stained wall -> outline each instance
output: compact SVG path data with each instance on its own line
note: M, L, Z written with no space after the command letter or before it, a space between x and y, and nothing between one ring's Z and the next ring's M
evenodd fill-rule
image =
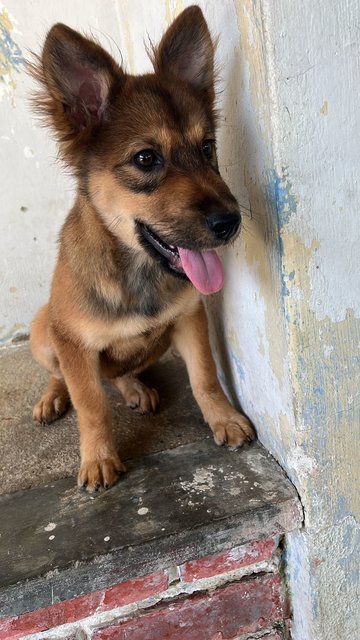
M293 637L297 640L340 640L358 635L360 626L359 599L360 500L359 495L360 414L359 391L360 321L360 231L359 150L360 146L359 105L360 56L359 5L355 2L304 2L298 5L284 0L236 3L241 47L237 66L244 83L237 117L245 124L242 144L245 182L253 216L245 229L243 244L225 256L231 275L222 301L215 301L218 345L225 331L225 348L218 352L224 363L225 380L233 379L232 390L256 423L261 439L280 461L299 491L305 514L305 529L288 538L288 577L293 599L294 619Z

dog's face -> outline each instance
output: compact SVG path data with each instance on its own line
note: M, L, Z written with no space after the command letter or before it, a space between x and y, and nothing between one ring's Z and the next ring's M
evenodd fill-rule
M55 25L49 33L43 51L39 76L47 92L37 103L55 125L63 158L75 168L82 191L95 207L110 231L127 247L142 255L145 260L154 260L174 276L190 280L203 293L211 293L221 288L223 281L222 264L213 249L229 242L238 233L241 221L236 201L219 174L216 157L214 101L214 47L205 21L199 7L190 7L184 11L170 27L153 53L154 74L139 76L127 75L100 46L63 25Z

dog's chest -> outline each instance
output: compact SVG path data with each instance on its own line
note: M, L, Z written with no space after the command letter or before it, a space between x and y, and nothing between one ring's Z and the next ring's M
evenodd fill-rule
M192 288L188 288L178 296L176 300L159 314L153 317L148 317L141 315L130 315L109 321L87 316L78 319L77 328L81 340L88 348L103 351L108 349L115 345L122 345L125 351L130 344L138 350L145 349L149 342L150 336L156 339L168 330L170 326L174 325L181 315L191 315L195 310L199 301L199 294Z
M168 348L170 344L170 339L171 327L158 327L157 329L144 335L137 336L125 341L120 339L114 343L103 353L103 357L109 362L115 364L116 375L123 375L126 373L138 373L144 369L160 357Z

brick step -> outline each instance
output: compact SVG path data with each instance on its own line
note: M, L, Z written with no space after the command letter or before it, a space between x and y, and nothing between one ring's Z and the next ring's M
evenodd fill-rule
M211 640L247 638L250 632L252 637L269 637L271 625L277 625L277 631L270 638L286 638L280 630L285 628L289 614L287 602L279 570L280 561L279 536L235 547L231 550L193 561L104 589L27 613L0 621L0 640L13 640L26 637L30 634L40 634L40 638L101 638L143 640L170 638L174 640Z

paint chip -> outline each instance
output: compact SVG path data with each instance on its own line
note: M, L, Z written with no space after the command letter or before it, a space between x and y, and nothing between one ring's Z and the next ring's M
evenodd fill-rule
M320 113L323 115L327 115L328 113L328 101L325 100L321 108L320 109Z
M55 539L55 535L51 535L50 537L49 535L49 540L51 541Z
M45 531L49 532L55 529L57 525L55 523L51 522L45 527L44 528Z
M197 469L193 475L193 482L185 481L180 481L180 485L183 490L187 492L194 493L206 493L214 488L215 484L214 479L214 474L211 470L207 469Z
M110 540L110 536L105 536L104 539L105 542L108 542Z
M146 515L148 513L149 509L145 507L141 507L141 508L137 510L139 511L137 513L140 515Z
M35 154L34 155L34 151L28 146L25 146L24 149L24 154L25 158L33 158Z
M13 93L16 87L16 82L15 75L20 71L19 67L24 63L22 53L19 47L12 37L12 32L15 31L14 26L14 20L0 2L0 102L4 94L11 97L14 105Z

